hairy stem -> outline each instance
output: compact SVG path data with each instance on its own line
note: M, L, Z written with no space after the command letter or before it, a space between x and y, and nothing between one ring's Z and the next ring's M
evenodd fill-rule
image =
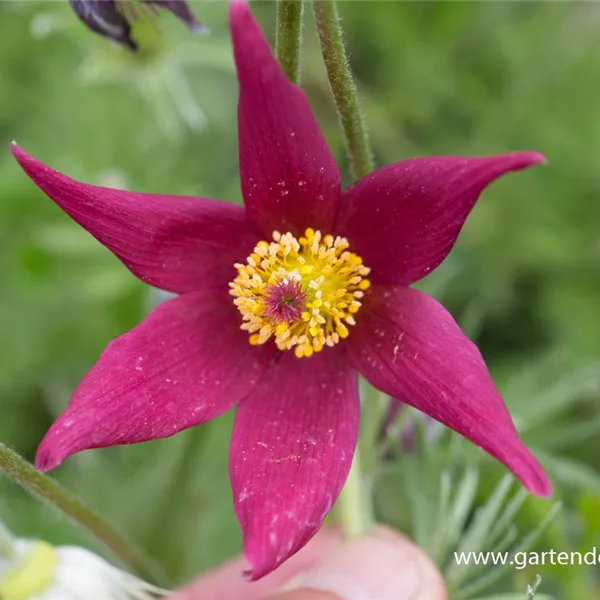
M299 85L300 77L300 52L302 41L302 34L304 7L303 0L277 0L276 51L276 56L287 76L294 84Z
M331 88L344 134L350 166L351 174L355 180L362 178L373 169L373 160L366 128L360 105L357 88L353 78L345 48L342 29L336 0L314 0L313 5L322 54Z
M58 510L113 552L115 556L136 571L140 576L153 583L162 584L160 571L152 561L135 548L110 526L94 511L88 507L79 499L61 486L58 482L39 472L27 461L0 442L0 471L33 495L39 498Z

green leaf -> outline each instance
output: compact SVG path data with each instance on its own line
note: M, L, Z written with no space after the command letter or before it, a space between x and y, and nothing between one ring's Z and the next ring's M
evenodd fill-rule
M444 517L445 523L440 522L439 538L437 556L436 554L438 564L442 564L447 558L450 551L458 541L463 533L465 524L472 510L476 494L479 481L479 474L476 469L470 468L464 472L462 477L456 486L456 491L454 501L450 509Z
M484 547L487 538L500 513L504 501L513 482L512 476L506 475L498 485L491 496L483 506L476 511L473 522L465 533L456 550L457 553L462 553L475 552ZM463 565L455 563L448 568L445 574L448 581L455 586L468 577L470 570Z
M581 491L587 491L600 495L600 474L595 470L581 462L537 451L536 454L553 479L565 485L572 487Z

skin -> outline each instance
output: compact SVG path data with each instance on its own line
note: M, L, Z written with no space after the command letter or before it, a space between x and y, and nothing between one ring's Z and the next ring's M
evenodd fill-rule
M204 575L182 590L173 595L169 600L447 600L445 587L439 571L423 551L407 539L390 529L379 526L369 535L359 540L343 541L339 532L332 529L322 531L302 550L273 573L254 583L245 582L240 575L246 564L242 558L235 559Z

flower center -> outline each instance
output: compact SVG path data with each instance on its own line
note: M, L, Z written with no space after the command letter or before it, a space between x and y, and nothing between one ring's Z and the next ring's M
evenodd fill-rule
M235 264L238 274L230 284L230 294L235 298L234 302L243 317L242 329L250 333L249 341L253 345L263 344L273 335L279 350L293 349L297 357L307 357L327 346L333 346L350 333L348 327L355 324L354 316L359 311L364 293L371 285L366 277L370 271L358 255L348 251L349 245L347 238L326 235L308 228L303 237L297 238L290 233L273 232L273 242L260 241L245 264Z

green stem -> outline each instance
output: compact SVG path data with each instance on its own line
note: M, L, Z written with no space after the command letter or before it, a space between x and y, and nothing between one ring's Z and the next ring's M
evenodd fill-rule
M276 56L288 78L295 84L299 86L300 76L300 52L302 41L302 34L304 7L303 0L277 0L276 50L275 52Z
M354 81L345 48L342 29L336 0L313 0L317 29L326 70L345 138L351 173L355 180L360 179L373 170L373 160L366 128L361 108L356 85Z
M361 382L361 394L364 399L363 403L365 407L361 416L360 435L363 445L363 468L366 473L372 474L376 469L382 442L381 435L384 422L386 421L390 402L389 397L378 390L366 382Z
M353 539L359 537L368 533L372 526L372 512L370 508L369 496L365 488L363 474L361 470L361 466L360 443L356 450L350 472L345 485L336 504L336 517L346 539Z
M80 526L115 554L118 558L131 567L142 577L153 583L163 583L157 580L157 576L160 572L150 559L146 557L129 543L96 513L75 496L64 488L54 480L39 472L27 461L0 442L0 471L33 495L38 497L64 514L71 520Z

